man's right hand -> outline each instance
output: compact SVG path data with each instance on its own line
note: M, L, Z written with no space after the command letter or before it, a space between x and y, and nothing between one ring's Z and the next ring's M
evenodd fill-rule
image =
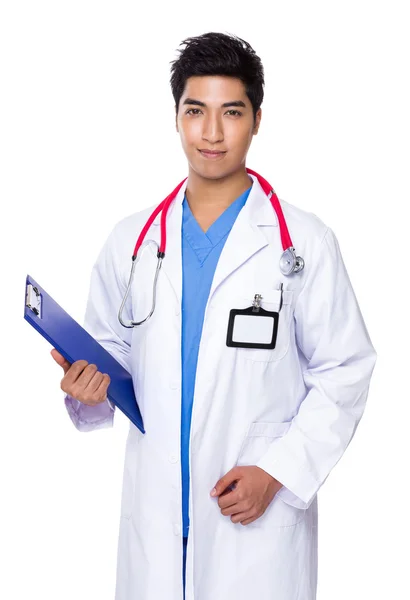
M56 349L52 349L51 354L54 359L64 370L64 375L60 385L61 389L67 394L87 405L91 406L95 406L107 400L107 390L110 383L110 378L108 374L99 373L95 364L89 364L84 360L79 360L71 364Z

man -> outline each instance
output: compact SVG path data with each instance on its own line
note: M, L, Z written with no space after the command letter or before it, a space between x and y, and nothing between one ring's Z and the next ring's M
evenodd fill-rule
M94 265L84 327L131 373L146 431L144 435L130 423L125 460L118 554L116 600L219 600L232 596L236 600L313 600L316 595L317 565L317 492L350 443L363 412L376 358L333 232L317 217L281 200L282 211L306 267L287 277L278 269L282 250L278 218L257 177L249 174L244 166L249 147L260 126L264 79L262 63L250 46L239 38L213 32L187 40L172 68L171 85L176 107L176 125L188 163L188 177L167 214L167 250L158 280L156 308L152 317L143 325L127 330L116 317L127 287L131 251L153 208L123 218L114 228ZM106 399L110 379L84 360L69 364L53 349L52 355L65 371L61 383L67 408L76 427L84 432L112 425L115 410ZM228 346L227 329L231 309L249 308L256 293L262 295L262 309L279 315L275 348ZM140 321L150 312L157 253L148 246L142 249L125 314L127 319ZM149 229L147 239L160 240L159 215Z

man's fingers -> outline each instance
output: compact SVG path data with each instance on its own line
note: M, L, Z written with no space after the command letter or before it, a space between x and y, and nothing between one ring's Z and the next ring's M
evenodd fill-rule
M103 374L99 372L95 372L88 384L85 388L85 390L84 390L86 394L94 394L94 393L98 388L99 387L103 380Z
M71 363L62 356L56 349L52 349L50 353L54 360L63 368L65 374L68 371L71 366Z
M79 377L84 370L88 365L88 362L85 360L78 360L72 364L68 372L67 373L65 380L66 379L67 384L71 385L76 382Z
M222 509L221 512L222 515L227 516L234 515L239 513L243 513L249 510L249 506L247 506L245 502L237 502L237 503Z
M238 490L233 490L235 491L230 491L226 493L221 494L218 499L218 504L221 509L237 504L241 499Z
M211 492L211 496L215 497L220 495L227 487L235 481L239 479L241 472L240 467L234 467L219 480Z
M257 519L254 517L251 518L239 521L241 522L241 525L245 526L251 523Z
M65 368L64 376L60 384L61 389L66 393L86 404L92 406L106 400L107 394L107 389L111 381L109 375L99 372L96 364L88 364L87 360L78 360L71 364L55 349L52 349L51 354L56 362Z
M250 516L249 512L244 512L233 515L230 520L234 523L239 523L242 525L246 525L256 520L256 517L250 517Z
M102 380L99 386L96 391L96 394L101 398L106 398L107 394L107 390L110 383L110 378L108 374L104 373L103 376Z
M86 366L86 367L78 378L77 383L84 390L88 392L95 388L95 386L93 382L95 377L98 375L98 370L96 364L90 364ZM99 379L98 384L101 383Z

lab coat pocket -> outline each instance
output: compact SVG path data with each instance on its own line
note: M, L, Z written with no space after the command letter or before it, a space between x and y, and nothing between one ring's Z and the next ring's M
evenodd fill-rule
M262 295L261 307L267 311L279 313L279 320L275 348L271 349L253 348L238 348L239 355L248 360L255 362L269 363L281 360L286 354L289 348L290 344L291 327L293 315L293 290L284 290L282 293L282 305L280 308L281 298L281 291L278 289L264 289L257 291ZM247 306L251 306L253 298L247 297L243 297L241 302L245 302Z
M254 422L250 426L241 448L236 466L254 466L275 442L275 440L286 434L292 422ZM290 505L282 501L280 496L275 496L267 508L264 514L246 526L267 529L271 527L287 527L296 525L304 519L306 514L305 510Z
M128 519L130 518L133 511L136 484L138 475L139 455L140 450L139 445L142 435L143 435L134 425L130 424L130 428L127 439L125 451L123 479L121 506L121 517Z

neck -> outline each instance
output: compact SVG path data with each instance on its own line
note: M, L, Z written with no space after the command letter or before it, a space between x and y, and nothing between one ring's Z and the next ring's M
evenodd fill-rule
M231 204L252 185L252 180L246 171L244 166L244 168L223 178L215 179L207 179L200 176L190 168L185 194L192 212L199 213L224 210Z

